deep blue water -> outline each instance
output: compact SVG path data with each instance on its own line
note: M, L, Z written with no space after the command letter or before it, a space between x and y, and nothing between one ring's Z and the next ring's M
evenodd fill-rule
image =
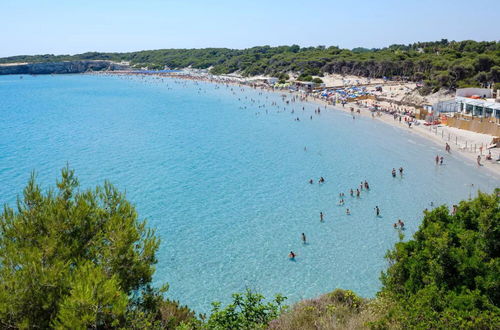
M84 187L94 186L108 179L123 190L162 239L155 279L156 284L168 282L170 286L169 296L202 312L207 312L213 300L229 301L231 293L251 287L269 297L278 292L289 297L289 303L339 288L351 289L364 296L373 296L380 286L379 274L387 265L383 255L399 238L392 225L398 218L405 220L407 237L418 228L423 208L430 208L430 204L451 203L466 198L478 188L488 191L499 185L498 180L451 156L445 156L445 166L435 166L434 158L442 149L412 133L366 118L353 119L343 112L324 109L319 117L313 113L317 105L292 103L284 112L280 96L250 89L184 81L79 75L55 76L0 76L0 201L13 204L27 181L32 170L37 170L39 180L45 187L54 186L60 170L67 162L75 170ZM349 197L348 189L357 187L366 178L372 188L358 199ZM390 170L402 166L406 170L403 178L392 178ZM347 204L343 207L337 205L339 192L345 192ZM295 263L287 259L290 249L298 254ZM304 231L310 243L302 246L300 235ZM382 217L376 218L374 210L376 204L381 208ZM319 211L325 212L325 222L319 222ZM327 180L323 185L316 184L321 175ZM346 206L351 209L351 216L345 214ZM279 108L270 106L273 101L278 102Z

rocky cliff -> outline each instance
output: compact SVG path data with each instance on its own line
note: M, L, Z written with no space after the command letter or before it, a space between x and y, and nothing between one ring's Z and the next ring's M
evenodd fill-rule
M81 73L92 71L122 70L126 70L129 67L108 61L96 61L87 60L83 61L73 61L41 63L10 64L6 65L0 65L0 75L13 74L58 74Z

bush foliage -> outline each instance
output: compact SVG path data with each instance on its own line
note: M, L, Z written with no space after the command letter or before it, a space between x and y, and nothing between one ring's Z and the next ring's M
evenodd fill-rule
M388 253L387 257L391 265L382 277L383 288L381 293L390 297L396 302L398 319L403 325L424 328L500 328L500 190L490 195L481 193L476 199L469 201L462 201L458 206L455 214L451 214L447 207L442 206L430 212L426 212L421 226L410 241L397 243L394 249Z

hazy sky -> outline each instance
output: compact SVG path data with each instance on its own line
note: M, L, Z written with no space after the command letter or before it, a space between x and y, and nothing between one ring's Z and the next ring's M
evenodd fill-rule
M156 0L0 0L0 56L27 54L71 54L89 51L128 51L165 48L192 48L215 47L244 48L259 45L271 45L298 44L302 46L337 45L344 48L363 47L381 47L396 43L409 43L417 41L432 41L444 38L451 40L500 40L500 0L357 0L331 1L315 0L249 0L245 1L227 0L186 0L182 1Z

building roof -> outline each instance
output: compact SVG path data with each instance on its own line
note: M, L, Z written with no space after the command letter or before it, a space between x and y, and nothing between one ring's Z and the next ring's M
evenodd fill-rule
M482 107L489 108L497 110L500 110L500 103L496 102L492 99L485 99L487 100L479 99L472 99L464 97L457 97L456 100L463 103Z

